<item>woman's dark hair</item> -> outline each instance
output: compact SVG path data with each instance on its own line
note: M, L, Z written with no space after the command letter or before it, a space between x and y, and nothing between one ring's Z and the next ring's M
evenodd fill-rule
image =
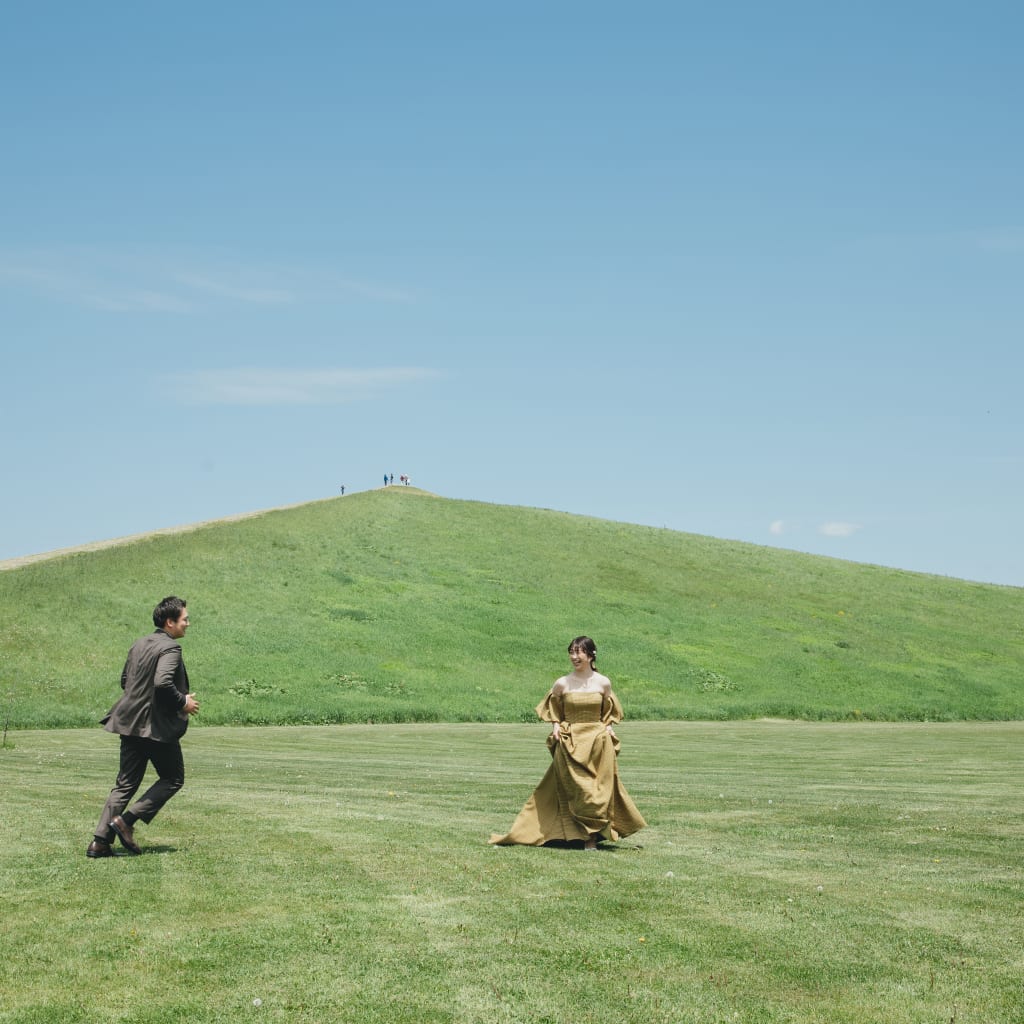
M585 654L589 660L592 669L596 668L596 658L597 650L595 642L590 638L586 636L580 636L573 639L570 643L567 649L570 654L575 651L579 651Z
M163 628L168 621L175 622L180 619L182 613L186 607L186 601L175 596L168 596L157 605L153 612L153 622L157 628Z

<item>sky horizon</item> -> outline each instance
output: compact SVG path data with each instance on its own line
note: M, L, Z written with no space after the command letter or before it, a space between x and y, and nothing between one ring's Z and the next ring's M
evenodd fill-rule
M527 3L507 12L443 0L436 5L177 5L172 9L21 8L0 45L0 118L7 144L0 244L0 317L4 339L1 561L75 546L377 487L388 472L445 497L545 508L969 580L1024 587L1024 410L1018 394L1024 374L1024 143L1015 127L1024 86L1024 10L1005 2L865 4L833 11L808 2L603 5Z

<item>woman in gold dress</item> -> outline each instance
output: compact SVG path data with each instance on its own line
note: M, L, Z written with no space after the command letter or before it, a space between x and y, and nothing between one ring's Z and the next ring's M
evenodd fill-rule
M558 679L535 711L541 719L553 724L546 743L552 755L552 763L506 835L491 835L490 843L500 845L542 845L549 842L581 841L587 850L596 850L599 839L613 841L636 832L646 824L618 777L617 760L620 742L612 726L623 718L623 711L607 677L596 671L596 646L591 638L583 636L575 638L567 648L574 671Z

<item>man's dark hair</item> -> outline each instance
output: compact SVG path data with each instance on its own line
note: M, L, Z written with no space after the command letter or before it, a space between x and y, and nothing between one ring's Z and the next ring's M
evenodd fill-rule
M157 605L153 612L153 620L156 628L163 628L168 621L175 622L180 618L186 607L186 601L175 596L168 596Z

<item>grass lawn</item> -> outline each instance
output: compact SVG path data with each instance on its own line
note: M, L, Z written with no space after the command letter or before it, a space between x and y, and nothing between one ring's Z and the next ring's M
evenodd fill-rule
M89 862L83 852L116 770L116 739L98 730L13 732L0 752L2 807L0 1021L22 1024L221 1022L571 1022L859 1024L1018 1024L1024 1017L1020 920L1024 818L1024 724L722 723L628 722L622 726L622 776L650 828L594 855L575 850L488 847L487 835L507 828L544 769L543 725L495 724L225 728L197 725L185 739L189 783L151 826L137 830L146 855Z

